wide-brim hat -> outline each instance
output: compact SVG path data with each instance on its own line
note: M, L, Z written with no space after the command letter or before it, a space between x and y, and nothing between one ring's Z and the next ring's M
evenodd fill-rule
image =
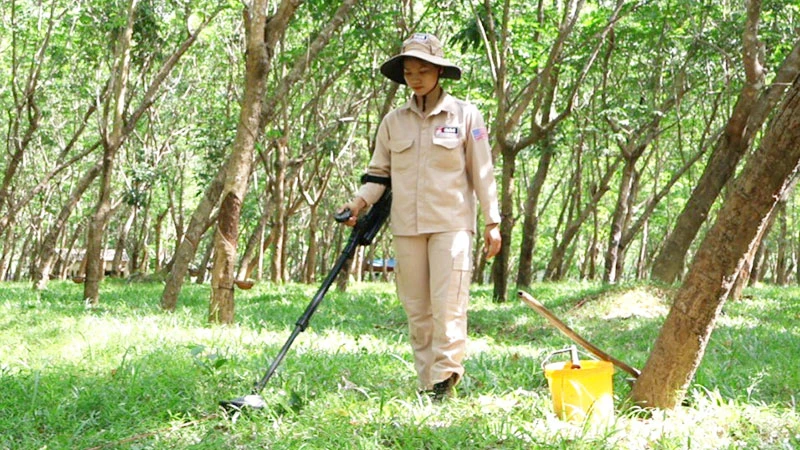
M457 80L461 79L461 69L456 65L445 59L441 43L437 37L431 34L425 33L417 33L403 42L401 52L383 63L380 68L381 73L391 80L401 84L406 84L403 73L403 59L407 57L414 57L428 62L437 66L442 67L443 71L440 77Z

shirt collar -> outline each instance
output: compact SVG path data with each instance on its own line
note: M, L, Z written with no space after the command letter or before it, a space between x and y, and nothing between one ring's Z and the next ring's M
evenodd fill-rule
M443 111L446 111L452 113L456 112L455 107L455 98L443 90L441 95L439 101L430 113L429 116L433 116L438 114ZM413 93L409 100L399 109L405 109L410 110L422 116L422 112L415 103Z

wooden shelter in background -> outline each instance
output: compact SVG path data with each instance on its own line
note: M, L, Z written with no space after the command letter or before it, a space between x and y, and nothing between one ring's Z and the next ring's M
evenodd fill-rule
M85 249L74 249L70 250L64 249L58 249L57 252L59 256L56 266L59 270L53 272L59 274L63 278L80 278L84 276L85 268ZM113 264L116 253L114 249L105 249L102 254L104 272L106 276L113 274L114 270ZM129 256L124 249L118 270L122 277L127 277L130 275L129 270Z

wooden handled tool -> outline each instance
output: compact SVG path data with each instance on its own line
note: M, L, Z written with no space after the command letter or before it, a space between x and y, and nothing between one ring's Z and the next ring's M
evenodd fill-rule
M610 362L630 374L635 378L638 378L640 371L609 355L598 348L579 335L552 313L540 302L524 291L518 291L518 296L529 306L545 317L547 320L569 338L602 360Z

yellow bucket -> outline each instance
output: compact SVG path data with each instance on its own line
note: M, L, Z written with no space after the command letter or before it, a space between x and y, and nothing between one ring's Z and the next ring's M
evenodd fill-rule
M614 369L611 362L591 360L585 361L581 359L579 368L573 368L573 363L569 361L544 364L544 371L552 396L554 413L561 419L571 422L583 422L588 420L592 423L609 423L614 417L613 388L612 378Z

